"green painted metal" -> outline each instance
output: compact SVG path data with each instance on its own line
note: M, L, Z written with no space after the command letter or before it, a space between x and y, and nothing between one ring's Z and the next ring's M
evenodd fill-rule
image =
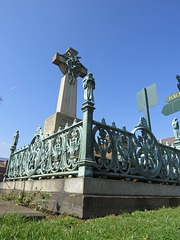
M19 134L19 130L18 130L14 133L13 137L12 146L11 144L10 153L10 157L7 165L6 172L5 177L9 171L10 161L11 163L11 157L15 150L16 150L17 142L18 144Z
M93 117L94 105L93 101L94 101L93 91L95 88L95 80L93 77L92 73L89 73L87 77L83 80L84 93L84 97L85 101L82 108L83 112L83 121L82 140L81 144L80 161L78 162L79 168L79 172L78 176L81 177L93 177L93 171L94 163L92 154L93 150L92 145L92 125Z
M156 182L162 181L167 182L173 182L180 183L180 151L177 149L159 143L151 131L147 128L147 124L138 124L135 128L131 133L114 127L93 121L94 125L93 132L93 147L94 149L93 156L95 164L94 169L95 174L99 176L105 175L110 177L123 178L135 178L147 180L152 180Z
M179 99L177 100L176 100L168 104L164 105L164 106L161 112L166 116L174 113L178 111L180 111L180 99Z
M94 103L94 98L93 91L95 88L95 78L94 80L93 75L92 73L88 73L88 76L84 78L83 82L84 94L84 99L87 101L93 101Z
M69 83L73 84L74 83L77 76L78 76L78 72L79 72L81 68L81 64L79 60L82 57L77 57L77 56L73 54L71 50L69 50L70 56L71 57L66 58L68 57L63 56L65 59L65 63L67 64L68 68L68 74L72 77L69 79Z
M165 99L165 102L169 103L173 101L178 99L179 97L180 99L180 91L177 92L173 94L172 94Z
M66 125L64 129L60 130L52 135L45 138L43 136L40 126L38 128L34 137L29 145L19 150L15 150L15 144L10 148L12 149L8 163L8 167L5 175L4 180L20 179L39 178L52 177L54 176L75 175L71 173L74 171L77 174L79 156L81 139L82 131L82 121L77 123L76 119L71 126Z
M77 123L76 121L70 126L66 125L64 129L59 128L58 132L44 138L39 125L34 137L29 145L18 150L16 148L19 136L18 130L14 135L7 169L4 180L35 179L62 177L66 176L71 177L83 177L104 176L116 178L135 179L158 182L176 183L180 184L180 150L174 148L163 144L159 143L149 128L145 118L141 117L138 124L132 132L128 132L124 125L121 129L117 128L114 121L111 126L107 125L104 117L101 123L93 120L94 104L94 98L93 91L95 88L95 80L90 72L87 77L83 80L84 94L85 101L82 108L83 114L83 121Z
M179 123L176 117L175 117L172 122L172 126L174 134L175 140L178 140L176 139L180 140L179 125Z

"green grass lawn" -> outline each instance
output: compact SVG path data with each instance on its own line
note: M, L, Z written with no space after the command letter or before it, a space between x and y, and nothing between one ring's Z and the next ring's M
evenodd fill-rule
M180 207L177 208L170 208L168 209L164 208L154 211L136 211L131 214L127 213L117 216L110 216L88 220L81 220L73 217L65 216L56 216L54 217L48 216L44 219L40 220L34 219L26 219L17 215L6 217L0 217L0 239L39 239L89 239L159 239L180 239Z

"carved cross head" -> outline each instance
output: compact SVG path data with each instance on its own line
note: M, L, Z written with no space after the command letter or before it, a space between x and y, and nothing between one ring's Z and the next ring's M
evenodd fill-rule
M58 53L55 54L52 62L57 65L58 65L61 71L64 75L68 73L70 77L69 81L71 84L74 83L75 79L79 76L81 77L85 77L87 74L87 69L81 64L79 60L80 58L82 58L77 56L78 52L72 48L71 47L67 49L66 53L62 55Z

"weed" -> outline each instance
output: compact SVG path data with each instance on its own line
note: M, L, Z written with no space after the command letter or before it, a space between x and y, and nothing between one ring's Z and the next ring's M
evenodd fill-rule
M32 192L26 192L25 189L25 184L23 188L23 189L18 192L20 193L16 194L12 189L8 194L1 195L0 199L7 201L12 201L12 202L22 206L33 208L36 208L36 210L40 210L47 211L47 205L51 203L48 202L49 197L50 199L50 194L41 192L41 188L39 191L36 187L35 190ZM38 198L37 199L37 200L34 199Z
M8 193L0 196L0 199L7 201L15 201L16 197L16 196L13 190Z

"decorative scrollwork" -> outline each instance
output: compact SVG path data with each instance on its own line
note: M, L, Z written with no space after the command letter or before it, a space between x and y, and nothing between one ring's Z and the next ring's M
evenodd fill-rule
M94 155L94 159L96 162L96 168L100 170L101 169L107 171L112 171L116 173L121 173L125 174L132 173L132 171L134 171L133 165L131 161L131 143L132 141L131 136L132 134L125 131L126 130L118 131L114 130L115 127L116 129L114 122L112 126L113 127L106 126L104 119L103 118L102 124L95 126L93 130L93 137Z
M179 151L175 151L175 149L164 147L166 146L161 146L161 151L162 167L160 171L159 176L161 179L174 180L180 180L180 153L177 152Z
M93 130L93 136L94 154L94 159L96 162L96 168L110 170L112 166L113 162L112 155L112 149L113 141L111 131L107 128L99 126L96 126Z
M26 162L26 174L27 176L31 176L34 175L37 170L37 168L38 168L41 156L41 150L43 145L42 141L39 141L39 139L36 135L35 137L32 141L30 145L28 150L28 154Z
M159 145L156 139L152 133L147 129L143 127L139 127L133 131L134 136L133 153L134 151L133 157L134 155L134 162L137 170L140 175L145 177L148 178L154 178L159 174L162 164L162 162L160 156ZM137 136L136 136L139 132L141 133Z
M11 178L31 177L37 175L51 174L59 172L72 171L76 170L78 166L78 163L81 142L82 128L81 124L77 124L75 123L71 126L58 132L51 136L44 139L41 132L39 126L36 132L35 136L28 147L14 152L10 157L8 171L6 175L6 179Z
M158 143L155 137L149 129L139 124L130 134L124 126L123 129L117 129L115 123L111 126L106 125L104 118L102 123L94 122L94 127L92 131L92 144L93 148L92 152L94 164L96 172L101 171L106 172L107 175L114 173L114 176L123 177L139 178L147 180L153 180L172 182L176 183L180 181L180 150ZM53 174L58 173L62 174L75 171L78 169L78 162L80 158L80 150L82 138L82 123L75 123L71 126L68 126L54 134L43 139L39 128L29 146L23 148L17 151L13 150L11 154L6 175L6 179L11 179L24 177L29 179L33 176L43 176L47 174L53 176Z
M119 137L117 141L117 147L118 165L118 169L120 172L121 173L125 174L129 174L135 173L135 169L133 168L132 153L132 137L127 134L121 134L123 133L119 134Z

